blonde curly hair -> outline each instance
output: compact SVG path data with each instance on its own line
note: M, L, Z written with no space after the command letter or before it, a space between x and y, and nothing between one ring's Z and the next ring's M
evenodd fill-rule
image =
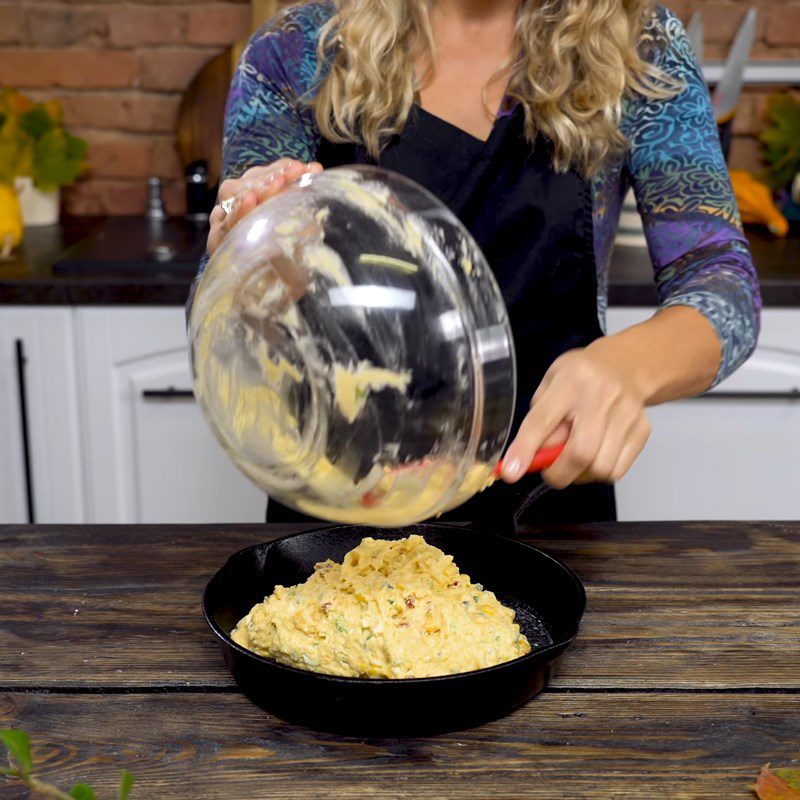
M675 96L683 87L661 71L645 53L658 37L653 0L521 0L516 23L512 55L494 76L508 75L506 96L521 103L524 110L526 138L532 143L540 132L553 141L555 169L564 171L575 166L587 176L594 175L608 158L625 152L628 144L620 128L624 97L637 93L653 99ZM314 100L315 115L322 134L333 142L361 142L373 157L377 157L388 138L403 128L420 89L414 66L421 57L435 71L436 55L429 11L430 0L334 0L335 13L323 28L318 45L319 61L330 66Z

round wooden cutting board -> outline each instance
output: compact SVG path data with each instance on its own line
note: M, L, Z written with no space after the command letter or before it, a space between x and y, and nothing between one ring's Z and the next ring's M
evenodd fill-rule
M195 77L185 92L179 111L176 133L178 150L184 167L197 160L207 161L209 166L209 185L214 187L219 179L222 165L222 138L225 106L232 78L247 40L243 40L234 44L206 64ZM251 14L251 34L276 13L278 0L250 0Z

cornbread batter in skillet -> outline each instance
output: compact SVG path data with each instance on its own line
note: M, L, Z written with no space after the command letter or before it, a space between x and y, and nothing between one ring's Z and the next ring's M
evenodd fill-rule
M418 534L397 541L366 538L338 564L330 560L317 564L313 575L304 583L294 587L279 587L240 621L231 634L235 642L257 653L301 669L349 677L390 678L432 677L476 670L508 661L531 652L530 644L514 620L514 611L502 605L493 594L460 572L452 557L425 542Z

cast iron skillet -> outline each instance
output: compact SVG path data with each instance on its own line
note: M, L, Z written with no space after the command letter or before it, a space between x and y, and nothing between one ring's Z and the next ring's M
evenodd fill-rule
M585 607L585 590L576 575L560 561L520 541L444 524L423 524L391 532L358 526L344 526L308 531L242 550L231 557L207 585L203 600L203 614L220 643L226 661L240 688L257 704L286 720L341 733L372 735L415 735L461 729L508 714L543 689L553 674L558 660L576 636ZM456 565L474 581L495 592L501 602L516 610L517 621L533 646L531 654L491 668L450 676L401 680L344 678L305 671L261 657L234 643L228 635L239 619L274 590L275 584L292 585L307 580L316 563L330 558L339 561L365 537L397 539L413 533L423 534L427 542L454 556Z

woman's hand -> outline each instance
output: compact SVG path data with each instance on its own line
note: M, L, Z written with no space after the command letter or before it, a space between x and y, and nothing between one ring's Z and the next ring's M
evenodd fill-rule
M600 338L585 348L569 351L556 360L546 374L531 403L531 408L504 459L503 479L513 483L523 475L538 449L566 442L564 450L552 467L543 473L544 479L555 488L563 488L574 482L616 482L624 476L643 448L650 434L650 426L644 410L646 406L695 395L708 389L718 372L722 355L721 341L714 327L702 313L691 307L675 306L660 310L652 318L613 335Z
M227 215L220 205L215 206L210 216L210 230L207 246L208 253L212 255L220 245L231 229L247 214L265 201L281 192L291 183L307 172L317 173L322 171L322 166L318 162L306 163L286 157L265 166L254 167L246 171L240 178L222 181L218 195L218 202L234 199L231 212Z
M641 390L633 376L604 353L602 347L593 346L566 352L552 364L532 400L531 407L504 459L503 478L512 484L524 475L537 450L544 446L552 446L567 441L564 451L550 468L543 472L543 477L553 488L563 488L574 482L616 482L625 475L645 445L651 429L645 414L646 393Z

